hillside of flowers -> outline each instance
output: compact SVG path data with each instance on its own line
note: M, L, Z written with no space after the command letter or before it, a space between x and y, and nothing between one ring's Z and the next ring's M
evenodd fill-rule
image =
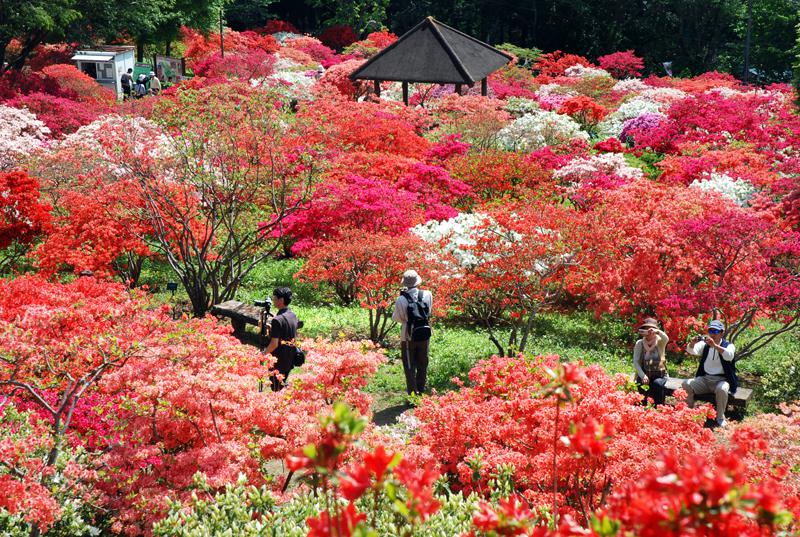
M739 359L746 361L800 327L800 119L790 85L745 86L730 75L712 72L692 78L642 77L643 61L628 50L591 59L553 50L526 67L513 62L488 77L489 96L474 88L415 84L405 107L400 83L383 82L380 97L348 75L398 37L384 29L359 41L333 30L323 41L276 23L259 31L225 32L225 56L218 51L219 36L183 29L181 46L194 77L146 98L121 102L72 65L58 47L41 45L27 68L0 76L0 534L11 536L155 535L406 536L756 536L800 534L800 394L795 376L800 357L788 354L772 365L781 383L769 413L754 413L717 431L704 427L715 412L709 404L688 408L679 389L672 406L643 405L628 375L612 375L599 365L530 353L533 323L545 312L584 313L633 325L651 314L661 319L675 354L714 317L724 320ZM229 321L209 315L212 305L236 298L252 273L270 259L301 259L295 282L317 289L332 307L357 307L368 326L368 338L304 339L307 361L280 392L259 391L275 359L233 338ZM451 392L427 394L392 426L373 423L374 393L365 388L386 362L399 276L416 266L435 297L434 323L472 327L490 342L495 356L471 356L473 367ZM153 266L179 285L182 307L166 304L160 291L141 282Z

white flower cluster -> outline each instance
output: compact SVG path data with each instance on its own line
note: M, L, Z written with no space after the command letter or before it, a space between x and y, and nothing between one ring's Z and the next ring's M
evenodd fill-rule
M133 148L133 155L142 157L147 156L154 159L159 159L167 157L173 153L170 139L156 123L139 116L126 117L115 114L105 115L90 123L81 127L75 132L65 137L60 143L60 147L80 147L95 153L108 161L117 160L114 144L124 144Z
M599 68L587 67L580 64L575 65L567 68L564 73L566 77L579 78L611 77L607 71Z
M727 197L735 202L738 206L746 206L757 190L752 184L745 180L741 179L735 179L724 173L713 171L709 174L705 174L703 178L694 180L689 186L704 191L715 191Z
M640 168L629 166L625 159L624 155L617 153L602 153L584 157L575 158L554 172L554 178L565 180L578 182L598 172L629 179L635 179L644 176L643 172Z
M32 113L27 110L0 105L0 170L10 169L22 158L27 156L44 145L50 133L50 129Z
M635 118L647 113L656 114L660 114L662 105L651 100L639 97L636 97L625 102L615 111L598 124L598 130L601 137L619 137L627 120Z
M539 87L536 92L538 98L539 97L554 95L568 95L573 96L578 94L575 91L556 83L549 84L544 84Z
M639 93L639 97L664 105L668 105L674 102L685 98L688 94L680 89L665 87L650 87Z
M708 89L704 93L704 95L717 94L724 98L729 99L745 95L745 93L735 89L725 86L719 86Z
M613 91L623 93L639 93L651 88L639 78L629 78L627 79L620 80L613 86Z
M432 220L414 227L410 231L426 242L437 245L445 253L452 255L460 269L469 269L479 264L491 260L486 257L479 257L472 248L477 245L479 238L491 236L492 240L505 241L510 244L522 238L519 234L501 227L488 215L481 213L462 213L448 220L438 221Z
M576 138L589 139L589 135L583 131L578 123L568 116L549 111L537 110L523 116L505 127L498 132L497 141L500 148L508 150L530 152L541 148L545 146L562 144Z
M276 72L263 79L263 83L271 86L276 89L287 98L291 99L306 100L311 100L313 96L311 90L316 82L315 76L310 76L308 72L304 71L290 70L276 70ZM262 81L258 81L255 85L260 85Z
M510 97L506 99L506 105L504 109L516 117L520 117L528 113L533 112L540 109L538 102L531 99L520 97Z

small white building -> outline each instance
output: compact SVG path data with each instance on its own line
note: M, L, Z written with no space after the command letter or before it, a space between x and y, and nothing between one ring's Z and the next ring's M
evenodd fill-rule
M120 78L129 68L133 69L135 61L134 46L119 46L103 45L91 50L78 50L71 59L75 62L78 69L96 80L100 84L109 88L118 96L122 95L122 90Z

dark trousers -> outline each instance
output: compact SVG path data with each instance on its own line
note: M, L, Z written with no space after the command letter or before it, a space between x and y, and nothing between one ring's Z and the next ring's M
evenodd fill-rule
M637 378L638 390L644 397L643 404L646 404L648 398L652 398L655 405L663 405L665 402L667 377L663 377L661 378L651 378L649 384L642 384Z
M293 367L293 356L288 352L281 352L284 350L279 348L276 357L277 358L274 371L270 378L271 387L272 391L279 391L285 387L289 374ZM280 380L275 373L275 371L284 377Z
M429 360L428 352L429 350L429 341L403 341L401 344L401 356L405 375L408 394L417 393L422 393L425 388L427 371Z

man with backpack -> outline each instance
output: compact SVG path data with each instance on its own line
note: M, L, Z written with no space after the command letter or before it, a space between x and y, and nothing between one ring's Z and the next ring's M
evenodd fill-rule
M401 324L401 356L406 379L407 393L419 395L424 391L426 380L429 357L429 341L431 333L429 319L432 307L432 295L430 291L424 291L419 289L422 280L416 271L408 270L403 274L402 285L403 289L396 302L392 317L394 321Z

